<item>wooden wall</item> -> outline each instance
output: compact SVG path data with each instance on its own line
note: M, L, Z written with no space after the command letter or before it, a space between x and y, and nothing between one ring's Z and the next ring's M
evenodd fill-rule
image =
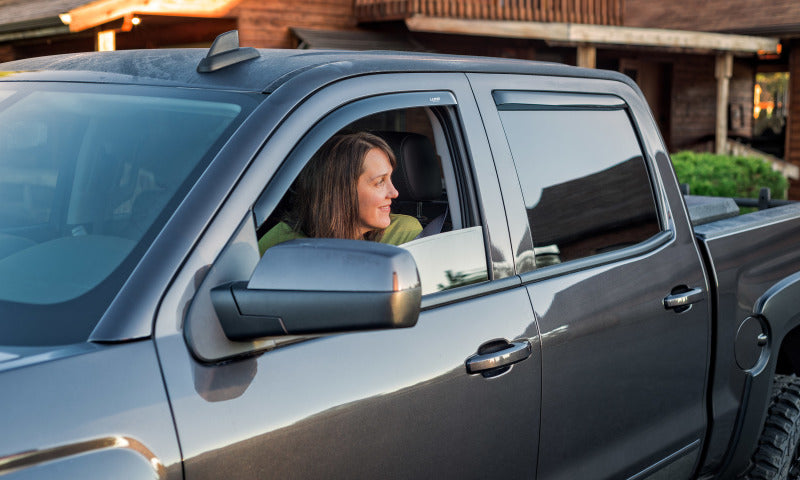
M369 22L402 19L415 14L454 18L548 22L563 22L608 25L622 25L623 0L523 0L501 1L472 0L355 0L356 17L361 21Z
M10 61L16 59L15 53L13 47L7 44L5 45L0 45L0 63Z
M789 108L786 129L786 143L785 148L786 156L785 160L793 164L800 166L800 40L794 40L790 42L789 55L789 66L791 74L789 80ZM800 181L790 181L789 199L800 199Z
M796 0L669 0L662 1L644 0L625 0L623 25L634 27L645 27L724 32L729 31L749 31L753 33L765 32L769 29L776 31L796 28L800 21L800 2Z
M305 0L299 3L294 0L244 0L231 11L229 15L237 17L241 45L251 46L259 48L296 48L296 41L289 31L289 27L332 29L351 29L356 27L353 0Z
M716 106L717 82L714 75L715 65L715 56L683 55L673 59L673 76L670 115L670 144L673 151L684 149L714 139L716 122ZM750 137L752 133L752 109L755 67L750 62L743 60L736 60L730 85L729 136L740 137Z
M740 60L734 60L733 75L730 81L729 135L748 138L752 136L754 120L753 117L753 108L756 66L754 61Z

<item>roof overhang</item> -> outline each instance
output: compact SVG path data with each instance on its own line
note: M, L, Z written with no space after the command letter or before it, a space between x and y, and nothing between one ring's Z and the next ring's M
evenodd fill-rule
M387 32L368 30L332 30L289 27L290 31L301 41L298 48L305 49L359 50L425 51L423 47L417 43L409 36Z
M81 6L60 15L61 21L69 27L70 32L78 32L110 22L137 14L167 15L197 17L218 17L226 15L240 0L98 0Z
M32 38L46 37L66 34L70 33L69 28L60 21L58 17L49 17L45 18L30 20L0 25L0 42L14 41Z
M760 52L776 52L779 40L775 38L741 35L645 28L566 23L490 20L474 20L414 15L405 20L409 30L419 32L453 34L542 40L553 43L581 45L591 44L613 46L629 46L692 50L701 52L716 51L740 54L754 54Z

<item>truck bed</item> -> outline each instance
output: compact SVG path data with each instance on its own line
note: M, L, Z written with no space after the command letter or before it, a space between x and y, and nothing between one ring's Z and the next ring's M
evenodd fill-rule
M687 203L698 243L709 273L709 289L715 320L712 326L712 355L710 367L710 432L706 442L706 455L704 473L728 466L736 472L745 467L758 439L765 412L766 401L757 402L753 395L769 396L769 391L755 392L756 377L766 377L755 367L747 371L737 365L736 350L737 335L744 321L754 313L754 308L760 297L778 282L800 270L800 202L741 215L732 199L715 199L706 201L707 197L688 197ZM742 438L737 448L729 448L730 438ZM777 356L779 345L770 345L768 355ZM748 409L748 401L755 407Z

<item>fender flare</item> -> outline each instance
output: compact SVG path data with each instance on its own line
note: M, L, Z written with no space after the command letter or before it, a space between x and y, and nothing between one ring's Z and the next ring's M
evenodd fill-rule
M731 441L732 448L727 457L730 462L724 473L740 474L749 464L749 460L757 445L769 405L772 388L772 382L777 366L778 353L787 333L800 325L800 272L796 272L776 283L761 295L755 303L752 316L759 319L768 339L757 366L747 372L745 391L742 398L741 412L737 420L738 426Z

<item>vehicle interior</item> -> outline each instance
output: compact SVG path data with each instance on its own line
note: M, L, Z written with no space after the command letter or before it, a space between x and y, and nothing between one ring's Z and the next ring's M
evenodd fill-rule
M384 139L395 153L397 164L391 178L400 196L392 202L392 212L412 216L418 219L424 228L431 225L424 235L428 235L463 228L462 209L457 195L448 196L448 192L458 192L457 173L454 169L449 146L440 122L430 108L411 108L383 112L360 119L341 129L338 133L342 134L363 131L370 132ZM273 212L258 229L259 238L281 221L287 218L294 202L293 191L290 189Z
M392 213L414 216L424 228L416 239L400 246L412 252L420 275L424 294L432 293L487 280L488 274L483 230L479 223L469 187L470 174L463 159L464 154L456 142L448 115L453 111L441 108L418 107L384 111L361 118L340 129L337 133L370 132L384 139L394 152L397 162L391 179L399 194L392 204ZM285 220L291 223L291 210L295 199L292 187L258 228L256 237L260 238L278 223Z
M57 86L13 85L0 92L0 122L5 126L0 133L0 306L46 322L59 322L49 311L59 305L71 305L81 313L74 318L86 318L85 325L69 332L76 340L89 333L91 327L115 293L188 187L221 146L220 140L241 112L240 105L194 99L90 92L65 95ZM36 328L36 322L30 322L30 331L19 337L35 337L32 341L54 342L67 341L67 324L57 329ZM6 336L8 342L24 329L18 328Z

